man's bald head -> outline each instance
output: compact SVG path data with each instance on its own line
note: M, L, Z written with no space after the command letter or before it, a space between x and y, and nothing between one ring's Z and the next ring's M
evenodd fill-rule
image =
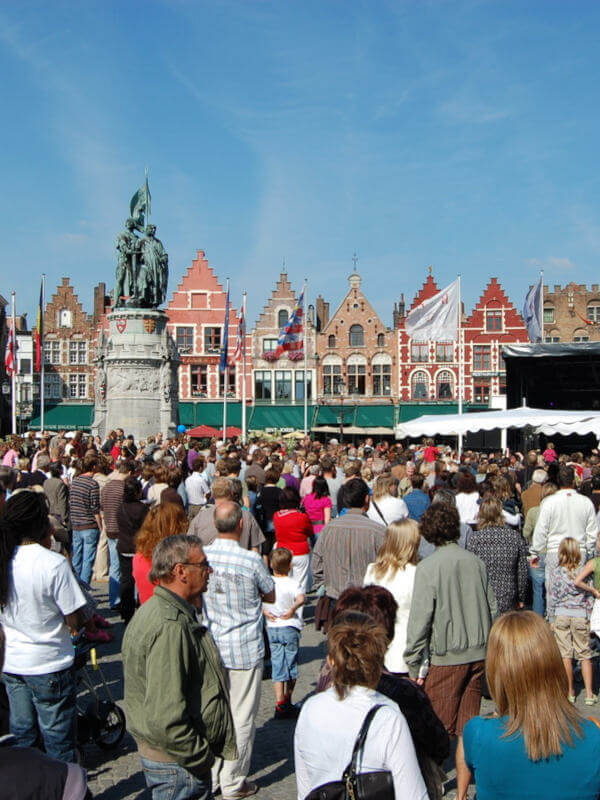
M241 536L242 520L242 510L239 504L232 501L224 501L215 508L214 515L214 520L215 526L220 535Z

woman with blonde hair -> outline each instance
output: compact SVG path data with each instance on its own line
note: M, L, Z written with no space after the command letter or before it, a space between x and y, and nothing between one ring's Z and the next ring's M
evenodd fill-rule
M513 800L527 800L537 797L547 800L595 800L600 792L600 731L593 720L583 718L567 698L567 680L558 648L547 623L535 611L508 612L496 620L490 632L486 660L487 683L498 714L491 718L475 717L467 723L457 754L458 800L466 800L469 781L474 771L478 800L492 800L509 797Z
M366 773L381 770L390 771L396 798L406 797L412 800L427 800L428 796L415 754L415 750L406 720L395 702L376 690L381 674L388 640L385 629L368 615L353 610L338 615L328 634L328 660L334 686L309 698L303 705L296 727L294 739L295 764L298 800L304 800L312 791L326 783L341 780L343 772L351 760L353 748L366 716L374 707L378 707L372 719L361 754L359 772Z
M186 533L188 528L188 519L182 505L171 503L160 503L151 508L144 520L135 538L136 551L132 562L132 572L141 605L154 594L154 585L149 581L148 576L152 566L152 552L160 540L172 535Z
M522 608L526 600L528 583L527 544L519 532L511 528L505 523L501 501L493 495L487 494L480 503L477 521L477 530L473 531L467 543L467 549L480 558L486 566L488 577L496 596L499 614L517 607Z
M391 523L387 528L385 540L378 553L376 561L368 565L363 585L375 584L388 590L393 596L398 606L396 614L394 635L386 653L385 666L389 672L404 675L408 673L408 668L403 658L403 654L406 646L408 619L412 599L419 546L421 539L417 522L406 519Z
M398 481L392 474L385 474L377 477L374 483L373 492L366 515L372 520L382 524L387 525L397 520L407 518L409 514L407 506L403 499L398 497Z

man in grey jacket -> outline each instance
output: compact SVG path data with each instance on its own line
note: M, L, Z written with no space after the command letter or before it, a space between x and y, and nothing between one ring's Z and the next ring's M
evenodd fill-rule
M417 679L422 662L429 656L431 664L424 685L434 709L450 735L462 736L463 727L470 718L479 714L481 698L481 685L488 634L497 611L496 599L488 578L485 566L479 558L459 546L460 520L456 508L438 502L430 506L421 519L421 533L427 541L436 546L436 550L417 565L407 633L407 642L404 658L409 668L410 678Z

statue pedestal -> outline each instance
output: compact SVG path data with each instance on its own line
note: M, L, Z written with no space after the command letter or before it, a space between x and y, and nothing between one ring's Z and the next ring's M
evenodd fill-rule
M95 415L92 432L102 437L112 430L122 428L126 434L131 434L138 440L162 432L166 437L175 435L178 422L178 374L179 358L176 347L166 328L168 318L165 312L151 309L119 308L108 314L109 333L101 338L96 352Z

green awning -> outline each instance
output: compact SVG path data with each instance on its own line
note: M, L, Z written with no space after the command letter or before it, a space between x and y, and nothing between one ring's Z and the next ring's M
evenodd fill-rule
M180 424L186 425L186 427L193 427L204 424L216 427L222 426L223 420L223 402L200 402L179 402L179 412ZM230 401L227 405L227 426L233 426L240 427L242 414L241 411L243 405L239 402ZM248 418L252 409L248 407Z
M343 411L343 422L345 426L350 426L355 424L354 422L357 409L355 404L338 404L334 405L323 405L318 407L317 413L312 427L329 426L337 426L340 422L340 415Z
M44 421L44 430L90 430L93 421L94 413L94 404L71 404L63 403L53 406L48 406L45 408ZM40 427L40 414L32 418L28 427L33 430L38 430Z
M399 405L399 417L398 422L401 423L410 421L424 415L458 414L458 403L407 403ZM466 413L470 411L473 405L464 402L463 407L463 412Z
M258 405L254 407L252 415L248 422L248 428L251 430L278 429L287 428L295 430L303 430L304 426L304 407L301 405ZM307 423L310 430L314 412L314 406L308 405Z
M391 403L386 405L362 405L357 407L356 417L354 423L357 427L366 428L388 428L393 429L394 425L394 407Z

